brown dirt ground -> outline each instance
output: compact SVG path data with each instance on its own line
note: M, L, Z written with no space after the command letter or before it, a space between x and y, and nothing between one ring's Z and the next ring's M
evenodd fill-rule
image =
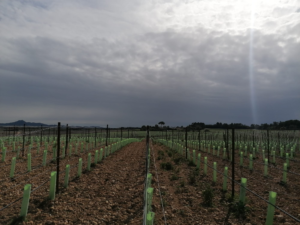
M48 200L49 192L49 182L50 172L44 175L36 181L39 185L45 180L45 185L31 194L27 218L23 224L140 224L142 220L143 210L143 198L145 171L145 143L143 142L132 143L109 156L100 163L93 167L91 171L84 171L80 178L76 178L77 170L77 166L71 166L78 163L78 157L69 160L67 164L71 164L69 187L66 189L62 187L61 188L61 193L56 195L56 199L53 201ZM6 209L0 213L0 224L9 224L13 218L17 216L20 212L21 200L13 206ZM83 169L86 168L87 156L87 152L83 157ZM64 175L60 175L60 180L61 187L64 180ZM36 188L35 185L32 189ZM20 193L22 188L20 187ZM16 224L22 223L18 222Z
M160 144L154 144L150 146L152 151L151 158L151 166L150 171L154 177L152 186L155 190L153 201L153 210L155 213L155 224L164 224L164 218L162 209L153 157L154 157L163 201L167 224L252 224L264 224L267 211L267 204L248 192L246 194L246 204L247 210L246 217L236 217L233 212L229 210L231 191L231 182L228 178L228 193L223 193L222 188L223 178L221 174L217 174L217 181L215 185L212 181L213 173L213 169L208 167L208 172L207 176L203 176L203 162L201 162L200 171L197 171L195 166L189 165L187 160L179 154ZM273 191L277 192L277 196L276 205L281 207L292 215L300 219L300 204L298 195L298 191L300 187L299 179L289 178L287 187L280 185L280 181L282 176L282 171L269 169L270 174L266 179L263 175L263 167L258 165L254 167L256 171L251 173L247 168L235 167L235 180L239 182L242 176L248 178L247 187L268 200L269 191ZM225 166L228 166L228 176L231 176L231 167L229 162L211 154L201 152L201 157L202 161L206 155L208 158L208 165L212 166L213 162L217 162L217 169L223 173ZM203 204L202 192L209 184L213 190L214 194L213 207L208 207ZM275 210L274 224L295 224L296 222L278 210ZM161 168L160 164L170 162L173 166L173 170L166 170ZM235 185L235 190L236 202L238 200L239 192L239 185ZM176 164L173 158L181 158L180 162ZM164 152L164 156L159 157L159 151ZM235 162L239 162L238 157ZM196 151L196 155L200 152Z

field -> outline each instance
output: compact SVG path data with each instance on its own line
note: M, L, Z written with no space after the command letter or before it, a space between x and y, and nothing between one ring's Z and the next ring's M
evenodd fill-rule
M79 131L69 136L61 136L59 164L59 193L55 193L51 187L51 172L57 171L57 132L43 131L45 135L41 137L41 130L24 137L24 157L23 153L23 136L15 137L2 137L0 145L2 157L0 178L1 182L1 193L0 224L140 224L146 220L147 212L154 212L154 224L264 224L268 213L273 207L268 203L270 191L277 193L275 204L277 208L271 214L273 224L296 224L300 219L300 204L298 194L300 187L300 170L299 133L291 131L271 131L268 137L266 131L250 131L244 130L236 131L234 138L234 152L232 152L232 135L221 130L211 130L207 133L196 131L187 132L181 131L151 131L149 142L145 141L146 131L123 131L122 138L120 130L111 131L110 136L93 130L83 133ZM31 184L28 211L25 218L20 216L22 203L24 198L24 188L25 184ZM146 191L149 187L153 187L153 197L149 198ZM152 174L152 181L148 185L147 172ZM13 157L16 157L15 169L12 175ZM232 184L232 165L234 165L234 183ZM247 179L244 188L240 187L243 179ZM224 168L227 167L227 173L224 177ZM234 196L232 199L232 190L234 186ZM224 178L228 181L224 187ZM67 173L67 165L71 166ZM286 179L282 176L286 171ZM288 164L284 170L284 163ZM66 175L68 182L66 186Z

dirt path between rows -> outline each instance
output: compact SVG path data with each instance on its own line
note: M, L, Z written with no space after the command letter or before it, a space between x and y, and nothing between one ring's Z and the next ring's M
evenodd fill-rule
M143 198L145 171L145 142L136 142L128 145L104 159L101 163L92 168L90 172L84 171L79 180L78 178L71 180L67 189L62 189L61 193L57 195L55 201L46 200L49 192L44 191L31 197L27 219L23 224L141 224L143 213ZM70 178L74 177L77 172L77 166L70 173ZM49 191L49 185L47 185L47 191ZM60 183L64 182L62 177ZM85 164L82 168L86 168ZM6 223L10 222L6 219Z

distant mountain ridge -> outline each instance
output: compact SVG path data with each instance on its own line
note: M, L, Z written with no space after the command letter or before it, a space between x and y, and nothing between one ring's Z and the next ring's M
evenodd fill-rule
M19 120L14 122L8 123L0 123L0 127L7 126L18 126L16 127L23 126L25 123L25 126L39 126L50 127L54 127L58 125L50 125L42 123L36 122L27 122L23 120ZM105 127L97 126L70 126L68 127L77 128L103 128ZM65 127L66 125L61 124L62 127Z
M23 120L19 120L14 122L8 123L0 123L0 126L23 126L25 123L25 126L57 126L55 125L49 125L42 123L31 122L27 122Z

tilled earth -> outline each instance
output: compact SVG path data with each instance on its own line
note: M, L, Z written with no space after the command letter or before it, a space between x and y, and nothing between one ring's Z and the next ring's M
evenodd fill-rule
M222 174L217 174L217 182L213 184L213 169L207 166L207 176L203 176L203 160L201 162L199 170L181 155L160 144L151 144L151 164L150 171L153 175L152 187L154 188L153 209L155 213L155 224L240 224L255 225L264 224L267 212L267 203L263 201L247 191L246 194L246 213L244 215L236 213L238 208L234 208L230 201L231 191L231 180L228 179L228 192L222 192L223 177ZM300 220L300 203L297 195L300 183L298 179L288 178L288 186L282 186L280 182L283 172L270 169L268 178L263 176L263 164L261 167L255 166L255 172L250 172L249 169L236 166L235 180L240 183L241 177L247 178L247 187L268 200L269 191L273 191L277 192L277 196L276 205L282 208ZM225 166L228 166L228 176L231 177L231 167L228 161L208 153L196 151L197 154L201 152L201 159L206 156L208 157L208 165L212 166L213 162L217 162L217 169L223 173ZM274 224L293 224L298 223L281 212L275 209ZM214 195L212 206L205 206L202 192L210 187ZM240 189L239 185L235 183L235 201L237 203ZM161 168L168 163L172 165L171 169ZM237 157L235 162L240 163ZM163 210L161 202L164 204Z
M93 167L91 171L84 171L80 178L76 178L78 157L71 162L70 181L68 188L63 188L64 174L60 176L60 192L53 201L48 200L49 192L49 174L47 180L47 174L41 178L39 184L46 179L44 186L31 193L28 214L24 224L141 224L143 212L143 198L145 171L145 142L136 142L128 145L107 157L100 163ZM0 224L10 224L17 216L20 212L21 200L14 207L10 207L1 212L0 217ZM83 168L86 168L86 160L84 159ZM15 224L22 224L16 220Z

